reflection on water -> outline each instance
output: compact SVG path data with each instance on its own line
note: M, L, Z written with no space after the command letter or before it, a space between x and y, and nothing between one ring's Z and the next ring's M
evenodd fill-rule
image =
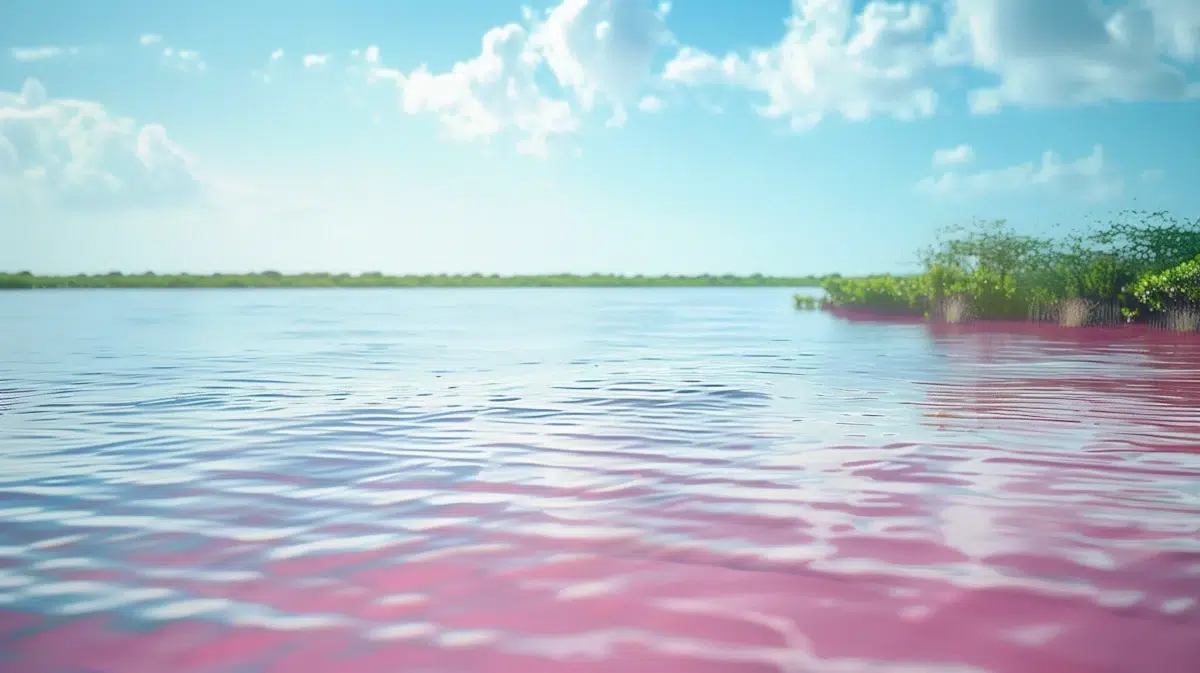
M701 290L56 292L0 294L0 669L7 673L328 671L733 673L806 672L1195 673L1200 657L1200 342L1165 333L956 328L844 321L819 313L791 311L786 290Z

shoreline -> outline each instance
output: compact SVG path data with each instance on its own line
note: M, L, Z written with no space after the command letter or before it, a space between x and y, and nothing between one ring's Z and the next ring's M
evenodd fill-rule
M691 275L631 276L612 274L524 274L520 275L448 274L410 275L306 273L285 274L268 271L248 274L143 274L129 275L114 273L98 275L43 276L26 273L0 273L0 290L83 289L285 289L360 288L412 289L429 288L468 288L477 289L500 288L807 288L820 288L824 278L817 276L784 277L759 275Z
M1030 331L1064 333L1078 333L1085 332L1095 335L1118 333L1135 334L1150 332L1183 335L1200 335L1200 331L1193 329L1178 329L1170 325L1167 318L1163 317L1153 320L1138 320L1114 322L1089 322L1082 324L1065 324L1055 320L1018 319L980 316L957 322L932 319L926 315L903 311L885 311L862 307L823 303L814 308L833 317L849 321L904 325L923 325L936 329L955 332L981 329L1026 332Z

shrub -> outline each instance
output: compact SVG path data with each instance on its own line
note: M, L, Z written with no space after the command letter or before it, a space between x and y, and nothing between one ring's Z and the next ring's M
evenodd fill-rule
M1192 259L1162 271L1146 273L1135 282L1131 289L1133 295L1150 310L1157 312L1179 309L1200 309L1200 254Z
M795 294L793 295L795 308L798 310L813 310L820 307L823 301L818 298L810 295Z
M927 283L924 276L903 276L882 275L857 278L827 278L822 284L832 305L859 306L882 312L920 315L925 310L927 302Z
M1180 221L1161 213L1126 211L1095 233L1052 239L1019 234L1000 219L946 230L936 243L919 256L925 272L911 276L876 276L861 278L826 278L824 286L833 304L855 306L882 312L924 313L935 320L988 318L1052 320L1064 325L1111 323L1150 318L1149 313L1200 309L1200 279L1200 221Z

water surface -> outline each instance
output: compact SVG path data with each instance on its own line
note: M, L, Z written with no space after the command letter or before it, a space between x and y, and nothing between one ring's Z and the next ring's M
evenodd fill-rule
M44 291L0 293L0 670L13 673L492 672L498 673L1109 672L1196 673L1200 658L1200 341L1162 332L1067 330L1024 327L935 329L919 324L869 323L792 310L788 290L733 289Z

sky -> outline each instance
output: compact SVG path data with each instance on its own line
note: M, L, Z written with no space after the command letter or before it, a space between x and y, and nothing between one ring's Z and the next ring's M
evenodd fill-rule
M523 4L517 0L217 0L189 3L154 0L0 0L0 270L42 273L308 271L412 273L859 273L909 270L919 250L948 225L1002 217L1027 234L1080 228L1126 209L1165 210L1188 220L1200 214L1200 3L1195 0L674 0L549 0Z

